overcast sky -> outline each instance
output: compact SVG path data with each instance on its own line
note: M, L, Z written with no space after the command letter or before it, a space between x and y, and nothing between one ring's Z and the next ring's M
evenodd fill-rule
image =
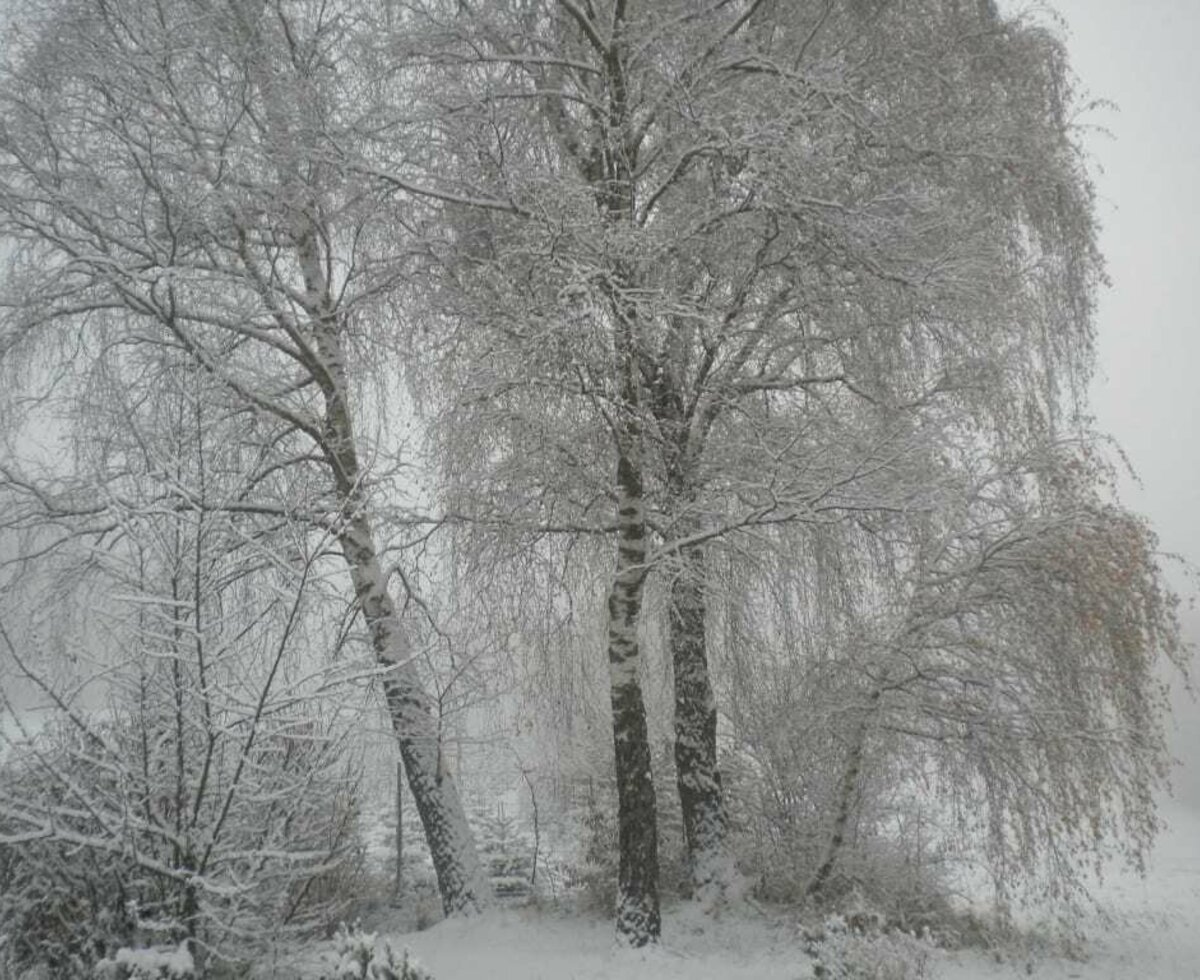
M1098 327L1101 374L1093 388L1093 404L1100 428L1115 437L1139 475L1140 485L1127 480L1122 491L1126 505L1150 518L1159 534L1161 547L1200 565L1200 236L1197 232L1200 198L1200 0L1052 0L1067 22L1066 39L1073 67L1087 96L1116 102L1116 109L1096 109L1084 118L1111 133L1089 136L1103 227L1102 244L1113 285L1101 297ZM1189 698L1177 697L1176 751L1189 765L1176 781L1179 797L1200 809L1200 708ZM1185 621L1192 639L1200 638L1200 612L1185 609ZM1182 592L1188 582L1177 572L1171 578Z

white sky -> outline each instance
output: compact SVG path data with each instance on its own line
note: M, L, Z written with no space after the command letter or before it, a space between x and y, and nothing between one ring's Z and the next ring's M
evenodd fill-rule
M1150 518L1159 534L1161 547L1200 565L1200 237L1200 56L1200 0L1053 0L1052 5L1067 19L1067 46L1084 96L1113 101L1117 109L1097 109L1084 118L1110 132L1089 137L1103 225L1102 245L1113 286L1102 295L1098 325L1101 374L1093 387L1093 405L1100 428L1117 438L1142 482L1128 482L1122 491L1125 505ZM1176 752L1190 764L1176 779L1178 797L1200 809L1200 708L1194 700L1177 696ZM1190 637L1200 641L1200 612L1193 608L1184 614ZM1188 584L1181 573L1171 575L1181 593Z

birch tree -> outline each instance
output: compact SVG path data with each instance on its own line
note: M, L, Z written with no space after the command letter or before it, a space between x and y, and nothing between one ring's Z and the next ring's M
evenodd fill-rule
M695 884L701 894L728 876L716 744L716 710L707 663L706 552L737 529L778 521L811 522L868 510L922 509L936 488L912 478L934 455L925 436L964 430L995 446L1071 425L1091 359L1091 305L1101 274L1093 237L1091 191L1072 140L1070 79L1060 44L1035 24L1000 17L990 4L660 3L546 1L481 7L414 4L407 51L428 64L440 156L424 177L446 204L447 241L434 254L442 313L465 329L453 352L466 362L453 439L476 428L474 468L513 486L508 522L530 530L616 535L609 643L622 817L630 856L650 848L649 796L628 739L639 739L634 638L646 573L658 566L671 578L677 772ZM621 899L640 909L618 928L634 936L653 931L653 890L626 876ZM475 519L495 518L494 505L476 503Z
M146 5L68 0L35 8L14 35L0 98L4 106L0 219L13 251L2 348L8 365L50 339L78 338L82 356L96 324L105 323L117 344L156 345L186 357L219 383L223 405L257 433L254 464L260 476L237 506L271 511L332 535L341 553L383 677L383 686L413 795L429 841L446 912L476 909L487 895L454 781L442 755L433 703L419 673L410 631L390 591L377 508L387 449L369 437L362 401L372 386L368 368L390 344L397 322L385 302L404 271L403 225L390 198L395 189L365 175L374 137L391 134L380 99L383 70L373 61L367 10L353 5L257 2ZM268 500L271 473L287 473L289 497Z
M1120 856L1140 868L1157 831L1154 797L1167 780L1162 669L1186 668L1187 650L1180 640L1175 598L1164 585L1153 533L1095 489L1110 480L1100 453L1087 443L1063 442L1025 450L1017 456L959 461L946 505L916 521L909 515L806 539L793 528L775 529L777 550L729 558L735 569L717 605L733 755L745 761L738 788L760 833L751 861L774 893L830 900L855 887L887 902L886 889L920 887L920 846L897 814L919 814L927 846L986 867L1003 901L1049 891L1067 908L1084 891L1083 872L1099 855ZM916 877L903 882L879 869L888 857L909 861Z

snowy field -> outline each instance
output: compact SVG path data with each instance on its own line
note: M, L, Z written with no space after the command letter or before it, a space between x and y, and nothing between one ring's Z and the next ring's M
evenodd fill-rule
M437 980L719 980L804 980L814 974L796 926L784 918L737 916L714 921L678 906L665 914L663 943L657 949L634 951L615 947L610 923L517 909L500 910L475 920L444 922L424 932L386 937L396 951L407 946ZM1193 980L1200 978L1200 816L1177 807L1166 812L1171 826L1160 842L1145 880L1128 874L1111 875L1099 892L1106 910L1087 923L1088 942L1084 958L1030 958L1024 955L933 951L924 975L932 980L980 980L1031 975L1049 980L1084 978L1103 980ZM873 980L889 980L894 975L883 967Z
M1088 943L1085 960L1040 960L1032 963L1032 974L1045 980L1080 978L1087 980L1198 980L1200 976L1200 814L1169 806L1164 812L1170 827L1159 841L1145 879L1126 873L1112 875L1097 892L1105 909L1087 925ZM941 964L930 976L947 980L967 980L1013 976L1013 964L996 964L978 956L957 958ZM1029 972L1022 961L1019 972Z

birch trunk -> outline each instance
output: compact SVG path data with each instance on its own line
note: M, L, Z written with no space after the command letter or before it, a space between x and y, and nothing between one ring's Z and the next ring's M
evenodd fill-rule
M608 599L608 655L618 804L619 868L616 925L618 936L635 947L657 940L661 930L658 883L656 796L651 771L651 760L645 709L639 679L640 652L638 630L644 585L646 549L641 478L637 461L620 451L617 468L618 504L618 541L616 571Z
M668 640L672 659L674 683L674 716L676 773L691 880L695 896L702 901L720 900L732 882L733 870L725 849L727 823L717 759L717 714L707 658L706 629L706 603L703 588L705 570L703 549L697 545L680 551L681 569L671 583Z
M579 28L595 61L597 88L591 122L581 130L574 129L562 102L549 97L549 123L597 200L600 240L614 245L596 279L607 302L612 332L613 377L617 389L614 414L604 413L614 439L618 542L614 576L607 599L607 646L618 802L619 865L616 928L619 939L637 947L657 940L661 931L658 885L657 816L645 707L640 684L639 624L647 569L642 459L643 428L641 339L640 274L624 247L639 235L636 201L640 138L630 109L627 70L629 47L626 3L618 1L603 18L593 5L562 4L567 20Z
M446 915L477 911L485 906L490 892L456 786L443 761L440 731L432 701L419 675L409 641L387 586L387 578L380 564L374 531L366 513L361 470L348 398L349 388L337 317L312 233L299 237L297 251L310 300L318 368L314 373L323 392L325 407L323 450L332 470L336 499L343 517L338 540L349 569L352 584L369 633L376 661L386 669L383 685L392 725L397 737L407 781L425 833Z
M396 860L393 902L393 906L399 906L402 902L404 891L403 857L404 849L403 800L404 767L400 760L396 762L396 776L395 813L396 817L395 848Z
M340 540L378 663L386 668L383 685L392 725L397 737L408 784L424 830L446 915L477 911L487 904L488 889L455 783L443 764L442 747L432 701L420 679L376 554L366 517L352 517Z
M807 895L820 900L843 848L858 794L870 728L879 709L885 680L871 691L862 719L855 729L853 738L839 785L830 837L823 859L806 890Z
M387 577L380 564L375 534L367 513L362 471L350 404L351 390L343 345L344 315L330 281L330 270L336 267L329 250L338 237L325 228L320 193L325 163L311 157L310 136L293 131L292 113L283 96L295 82L294 63L278 72L263 38L270 36L263 19L268 9L261 0L254 0L234 12L248 47L248 73L260 90L268 132L276 145L279 183L289 210L291 241L304 286L299 303L308 321L290 331L292 340L323 399L324 414L317 424L319 449L332 474L333 495L340 521L337 536L368 631L376 661L386 670L382 685L409 785L427 839L446 915L479 910L491 895L455 784L443 763L439 728L432 699L425 689L414 661L411 646L387 586ZM317 115L308 122L318 133L324 120Z

